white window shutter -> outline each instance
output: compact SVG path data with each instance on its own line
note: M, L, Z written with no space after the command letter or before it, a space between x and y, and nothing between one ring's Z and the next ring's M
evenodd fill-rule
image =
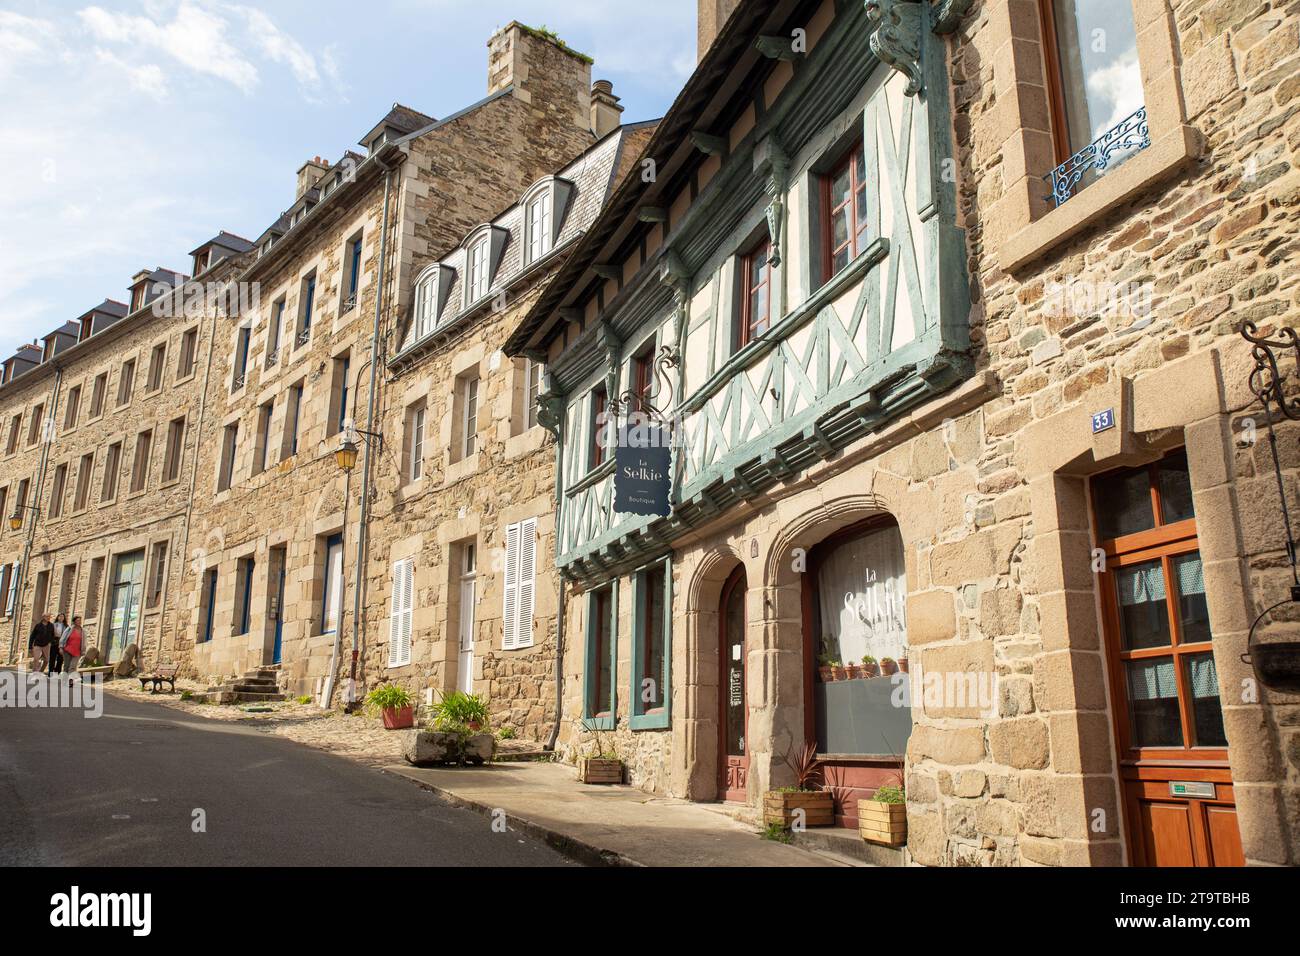
M532 646L535 580L536 532L536 519L530 519L519 526L519 568L517 576L518 616L515 648L523 648Z
M408 559L405 563L405 569L403 577L403 608L401 638L401 652L400 665L405 666L411 664L411 650L413 625L414 581L414 559Z
M390 609L390 631L388 667L406 666L410 663L413 610L413 579L414 561L409 559L393 564Z
M520 545L520 525L509 525L506 532L506 551L504 593L503 625L504 627L503 650L514 650L518 643L518 623L519 589L518 569Z

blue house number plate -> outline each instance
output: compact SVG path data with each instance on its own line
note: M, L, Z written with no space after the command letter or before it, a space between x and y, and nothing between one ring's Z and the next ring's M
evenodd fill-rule
M1116 427L1115 417L1113 408L1092 415L1092 431L1094 435L1110 430Z

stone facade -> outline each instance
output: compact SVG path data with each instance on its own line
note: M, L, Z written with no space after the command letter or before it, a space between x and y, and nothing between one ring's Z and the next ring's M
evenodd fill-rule
M387 643L388 540L371 535L358 576L356 554L365 484L369 514L386 515L382 477L401 437L388 432L386 362L401 342L396 329L410 309L413 280L437 253L516 198L525 188L592 144L589 60L514 22L489 44L492 51L505 44L513 53L501 63L493 51L489 98L441 122L432 120L380 147L249 270L263 290L261 312L241 318L251 332L249 371L241 388L232 387L240 330L233 324L219 331L209 397L215 409L199 461L200 482L211 484L195 511L192 536L199 547L187 585L190 633L204 637L211 607L212 635L193 646L193 669L206 676L234 673L276 660L277 629L283 684L296 695L326 692L331 660L346 678L354 644L360 660ZM354 473L342 474L333 453L348 423L382 436ZM343 591L326 593L331 541L341 542ZM223 490L224 434L237 427L232 482ZM298 335L308 279L314 278L314 313L308 338ZM342 290L350 278L352 242L361 237L360 274L354 299ZM249 633L237 634L251 560ZM267 347L276 315L283 316L278 351ZM218 593L209 605L205 589L214 570ZM354 624L359 577L363 617ZM373 468L372 482L365 482L366 462ZM372 611L379 630L367 627Z
M1053 164L1037 4L976 1L941 48L946 65L957 223L965 232L971 365L959 378L904 412L878 418L869 434L832 448L833 413L822 420L823 459L757 488L785 453L744 439L719 470L721 481L691 498L678 495L669 523L622 518L588 524L559 550L569 586L563 751L571 755L591 747L592 591L614 581L615 711L601 717L635 783L653 792L709 801L721 794L719 598L737 568L745 569L748 759L744 806L756 814L763 790L792 782L785 756L809 735L810 655L802 559L839 531L885 516L899 528L906 570L907 638L914 671L990 677L994 699L975 707L913 694L911 739L897 762L870 756L845 761L866 793L900 773L908 789L908 860L927 865L1132 864L1139 809L1123 782L1116 741L1118 686L1103 635L1106 605L1090 493L1098 476L1185 448L1225 731L1235 824L1245 862L1295 865L1300 848L1296 699L1261 687L1241 657L1256 616L1287 596L1291 581L1268 445L1256 437L1264 416L1246 384L1253 359L1239 333L1247 321L1266 331L1296 324L1297 122L1292 102L1299 25L1293 5L1220 2L1133 3L1151 146L1054 210L1041 180ZM718 388L690 336L728 303L727 257L746 252L749 225L734 230L713 255L699 253L699 205L729 215L708 185L727 178L728 152L762 176L761 142L792 75L780 56L750 91L763 107L697 145L707 156L676 175L690 188L618 197L594 230L586 262L608 261L614 235L641 209L643 245L597 299L568 272L515 336L515 347L545 342L571 417L583 420L585 393L605 379L626 388L629 356L652 325L686 365L679 408L697 409L693 388ZM631 573L637 561L672 560L672 726L636 729ZM772 282L789 296L775 316L802 308L809 200L792 177L783 265ZM721 33L688 88L695 103L704 100L748 14L770 28L780 4L749 2ZM1289 508L1296 513L1296 428L1278 432ZM837 15L826 3L806 23L809 48L806 76ZM907 73L906 49L881 40L896 69ZM935 72L923 73L926 101L941 103ZM583 328L555 322L561 308L582 314ZM1115 427L1097 429L1093 415L1112 409ZM660 279L678 290L673 307L656 290ZM693 108L683 96L663 126ZM599 328L618 341L594 350ZM936 265L921 258L921 286ZM673 144L652 142L662 161Z
M42 611L83 616L90 647L115 654L133 642L149 664L174 657L186 642L178 639L186 613L181 584L194 492L194 469L203 422L212 326L207 317L208 290L219 290L246 261L245 255L209 243L195 252L214 263L178 293L170 291L178 276L160 269L141 273L132 289L133 313L111 301L85 315L72 337L47 352L41 365L5 383L0 392L7 429L16 418L21 430L15 449L0 461L0 495L6 520L0 535L0 557L6 592L16 586L15 568L28 555L20 591L11 605L6 593L5 659L24 659L29 629ZM7 519L18 510L21 483L28 483L21 530L11 531ZM221 239L246 250L249 243L223 235ZM115 602L114 583L130 585Z

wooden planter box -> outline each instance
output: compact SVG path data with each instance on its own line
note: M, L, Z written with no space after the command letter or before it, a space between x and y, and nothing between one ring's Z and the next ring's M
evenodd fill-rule
M578 773L580 782L588 784L622 784L622 779L623 766L620 760L597 758L581 758L578 763Z
M870 800L858 800L859 833L861 837L868 842L894 847L903 846L906 842L907 829L906 804L888 804Z
M765 824L777 824L787 829L791 828L795 820L795 811L803 810L803 824L809 827L834 825L834 812L832 794L828 791L811 791L785 792L769 791L764 795L763 820Z

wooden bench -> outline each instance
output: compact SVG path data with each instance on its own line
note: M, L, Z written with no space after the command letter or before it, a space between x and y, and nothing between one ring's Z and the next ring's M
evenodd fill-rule
M153 684L151 693L158 694L161 690L161 685L166 682L169 686L169 692L175 692L175 681L178 671L178 667L174 665L159 666L152 674L145 674L138 677L143 691L149 684Z

